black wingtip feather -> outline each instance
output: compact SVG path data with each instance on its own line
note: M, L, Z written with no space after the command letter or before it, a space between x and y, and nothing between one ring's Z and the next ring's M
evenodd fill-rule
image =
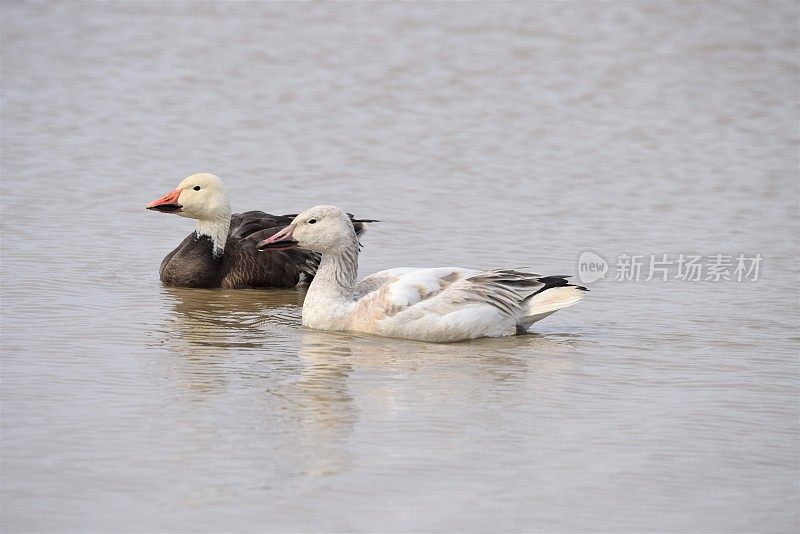
M580 290L585 291L590 291L586 287L574 284L570 284L568 281L569 276L555 275L539 277L537 280L545 285L535 293L538 294L545 290L557 287L575 287Z

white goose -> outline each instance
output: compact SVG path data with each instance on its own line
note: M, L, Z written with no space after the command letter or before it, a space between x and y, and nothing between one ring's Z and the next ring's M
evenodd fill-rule
M306 294L302 312L302 322L305 327L322 330L360 332L384 336L434 342L447 342L484 337L498 337L523 333L535 322L562 308L575 304L585 295L586 288L568 283L564 276L547 276L510 270L483 271L456 267L428 268L396 268L375 273L356 283L359 247L358 239L346 213L337 207L324 205L311 208L296 216L288 227L258 243L258 250L281 250L297 247L322 254L320 266Z

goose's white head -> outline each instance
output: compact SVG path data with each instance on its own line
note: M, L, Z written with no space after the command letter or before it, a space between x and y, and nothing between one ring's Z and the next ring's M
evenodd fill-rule
M336 254L351 250L353 246L358 244L354 227L347 213L334 206L323 205L310 208L302 212L293 220L291 224L276 234L258 243L258 250L281 250L297 247L307 250L324 254Z
M175 190L148 204L147 209L167 213L171 213L198 220L196 231L197 236L207 236L212 239L214 246L213 253L215 257L223 253L228 236L231 214L231 210L228 192L222 180L214 174L206 173L197 173L182 180Z
M203 221L216 221L222 219L229 219L231 211L228 193L224 184L220 178L213 174L207 173L198 173L185 178L174 190L147 205L146 209L175 214Z

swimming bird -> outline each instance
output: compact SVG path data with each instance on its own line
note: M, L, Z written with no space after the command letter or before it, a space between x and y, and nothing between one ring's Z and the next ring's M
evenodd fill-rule
M197 219L196 229L162 260L159 272L162 283L168 286L207 288L289 288L311 280L317 271L321 255L309 250L288 250L275 254L262 254L257 251L256 244L291 223L295 215L273 215L260 211L250 211L231 215L228 191L220 178L207 172L188 176L172 191L147 205L147 209ZM373 220L357 220L349 217L351 228L358 236L366 230L366 223Z
M425 268L398 268L377 272L357 282L359 242L346 213L335 206L316 206L297 215L286 228L258 243L258 250L290 250L297 247L323 254L319 269L307 292L302 311L302 323L305 327L322 330L359 332L384 336L434 342L449 342L474 338L507 336L525 332L532 324L562 308L575 304L585 295L586 288L568 283L566 276L547 276L508 269L480 270L455 267Z

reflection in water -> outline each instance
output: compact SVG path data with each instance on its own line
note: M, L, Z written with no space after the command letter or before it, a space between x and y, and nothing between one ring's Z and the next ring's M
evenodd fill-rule
M259 346L261 337L264 333L263 324L268 322L274 325L292 325L299 318L304 292L296 290L205 290L164 287L165 301L172 306L174 323L166 326L166 330L172 332L177 328L183 340L194 349L209 346L221 348L235 346L250 348Z
M299 348L296 339L300 318L300 306L304 295L302 291L226 291L164 288L172 306L171 320L163 327L162 343L175 355L169 370L174 385L183 392L182 399L191 403L224 393L233 394L229 384L249 385L248 390L256 393L273 414L280 414L282 433L281 457L285 457L289 472L323 476L346 470L350 462L350 452L345 444L357 418L352 395L349 391L349 380L353 370L352 345L349 336L301 330Z
M353 370L352 343L348 337L304 330L301 334L301 345L298 355L302 366L298 380L287 388L286 394L290 399L293 415L297 418L298 428L290 447L297 448L303 459L303 471L307 474L321 476L340 472L347 469L351 461L351 451L347 445L347 440L353 429L358 417L349 383Z
M190 391L208 393L222 388L228 381L227 375L231 370L236 371L237 359L230 357L239 351L260 351L264 353L282 353L293 350L292 344L287 345L288 326L298 322L304 292L289 290L264 291L260 290L202 290L164 287L162 290L171 309L167 320L160 329L159 343L177 357L171 362L171 372L180 378L180 382Z
M307 330L301 330L298 355L301 366L298 380L281 392L287 396L298 423L297 433L292 442L300 447L301 464L305 473L323 476L346 471L351 467L353 448L351 438L356 425L376 426L391 421L401 427L423 423L419 431L430 431L430 413L434 415L443 407L458 406L463 402L474 402L477 406L488 405L494 397L532 398L537 391L550 389L559 376L575 367L572 346L575 340L534 335L512 338L492 339L453 344L432 344L413 341ZM535 352L539 357L519 356L523 352ZM379 435L378 448L389 446ZM438 431L447 432L448 428L439 422ZM414 428L408 427L409 436L413 436Z
M496 397L531 398L538 391L545 391L564 383L556 377L573 369L576 337L534 335L446 344L437 344L300 329L300 303L303 295L294 291L215 291L164 289L171 305L170 319L162 328L161 343L176 357L163 363L186 408L224 394L230 396L246 387L252 402L262 403L273 418L277 416L283 437L278 448L289 472L324 477L352 470L354 462L352 440L357 423L379 426L388 422L407 428L408 435L429 430L433 424L440 432L462 432L457 427L421 416L431 409L473 403L477 406L489 406Z

